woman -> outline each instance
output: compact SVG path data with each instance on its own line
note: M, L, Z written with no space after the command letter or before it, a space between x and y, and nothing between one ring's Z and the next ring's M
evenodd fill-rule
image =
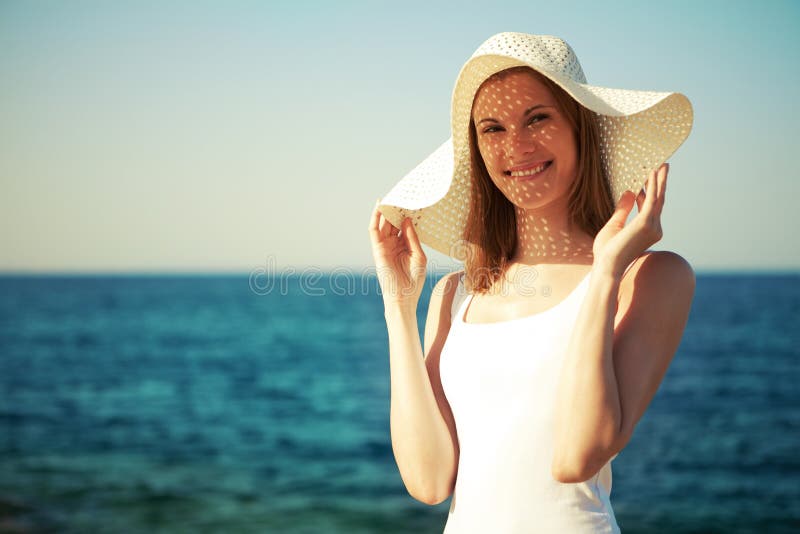
M689 314L695 281L690 265L676 253L647 251L660 238L668 165L661 163L689 136L692 108L684 95L598 88L588 85L570 46L556 37L506 33L488 39L462 68L453 95L452 138L399 183L373 210L370 232L389 334L391 377L391 436L396 462L410 495L432 505L453 496L445 532L619 532L610 501L612 459L624 448L658 388L679 343ZM428 264L420 242L464 259L465 269L442 277L434 289L429 305L423 350L417 333L416 310ZM635 202L637 214L625 224Z

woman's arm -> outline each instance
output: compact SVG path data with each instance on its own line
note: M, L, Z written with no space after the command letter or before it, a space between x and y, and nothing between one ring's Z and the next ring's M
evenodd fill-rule
M624 283L620 277L601 269L592 272L588 293L579 312L566 355L557 393L552 476L561 482L581 482L594 476L605 463L627 445L637 424L656 392L679 344L688 317L695 286L694 274L688 263L679 255L669 252L654 252L647 254L630 269ZM617 308L618 293L622 310Z
M391 380L391 410L390 421L393 452L402 478L410 495L420 501L431 505L440 503L450 496L454 483L458 457L457 440L453 418L442 389L438 370L439 354L449 331L450 321L450 309L459 273L452 273L440 279L433 291L429 306L425 333L426 355L424 359L416 322L416 314L389 306L385 312L389 337Z
M660 252L647 254L631 271L631 276L621 283L625 268L663 236L660 219L664 203L669 165L663 164L649 176L645 188L637 195L627 190L619 200L615 212L596 236L593 245L594 262L588 293L579 312L568 347L557 391L552 468L553 477L562 482L580 482L592 477L605 463L625 446L659 386L677 348L687 321L695 286L695 275L688 263L676 253ZM625 225L635 201L639 209L635 218ZM617 298L625 309L618 313Z
M424 359L417 328L416 311L426 276L427 260L411 219L405 218L398 229L379 212L379 200L373 210L368 227L378 279L382 293L389 340L391 401L390 423L393 452L404 483L411 496L425 503L437 504L449 496L455 475L456 455L454 422L438 379L438 354L449 331L449 308L455 289L452 275L445 276L434 289L429 306Z

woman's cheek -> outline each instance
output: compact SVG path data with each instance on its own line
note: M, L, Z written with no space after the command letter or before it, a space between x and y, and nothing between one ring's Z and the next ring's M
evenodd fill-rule
M499 148L498 143L494 142L489 142L487 148L487 152L488 158L493 162L493 166L496 161L499 153Z
M494 152L491 146L484 143L479 146L479 151L488 171L494 168Z

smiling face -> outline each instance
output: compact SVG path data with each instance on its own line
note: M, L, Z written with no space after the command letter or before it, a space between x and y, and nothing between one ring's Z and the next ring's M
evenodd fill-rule
M515 205L522 208L534 208L544 206L558 199L566 199L577 172L578 152L575 131L551 92L532 70L516 68L501 72L489 78L479 89L474 100L472 114L478 149L490 177L499 190Z

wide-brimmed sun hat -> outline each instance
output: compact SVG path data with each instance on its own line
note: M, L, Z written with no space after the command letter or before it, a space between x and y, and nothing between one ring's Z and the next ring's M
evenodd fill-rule
M553 36L505 32L492 36L481 45L461 69L452 94L451 111L451 137L399 181L380 201L378 208L388 221L398 228L405 217L411 217L421 242L444 254L462 260L465 253L462 237L470 207L472 173L469 140L469 127L474 97L481 84L494 74L513 67L528 66L550 79L584 107L598 115L601 159L615 203L625 190L640 191L649 175L672 155L689 135L693 120L692 107L687 97L677 92L658 92L611 88L589 85L574 51L564 40Z

